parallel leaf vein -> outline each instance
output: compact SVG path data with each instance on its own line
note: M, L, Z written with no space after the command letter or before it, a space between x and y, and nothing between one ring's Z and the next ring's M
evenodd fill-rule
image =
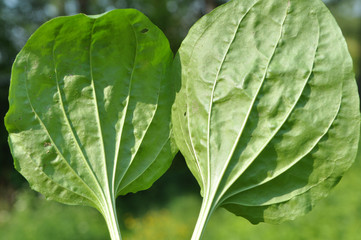
M197 156L194 154L196 154L194 148L190 147L186 139L186 134L184 128L183 128L181 123L182 119L181 120L181 115L180 111L177 111L177 114L180 124L179 124L181 132L182 132L183 138L188 150L193 157L194 157L194 161L195 163L201 178L202 182L202 189L205 189L205 180L202 173L201 168L200 168ZM192 158L191 160L193 160Z
M153 111L151 119L142 136L139 142L139 144L135 151L135 152L127 167L123 172L122 177L120 177L118 183L116 184L117 188L121 185L120 184L126 173L132 164L140 148L142 142L143 142L145 135L146 137L147 132L153 121L156 114L156 112L158 108L159 99L160 95L160 91L162 83L162 81L160 81L160 82L157 95L156 105L154 110ZM161 76L161 79L163 79L164 75L163 73ZM133 26L132 26L134 33L135 34L136 34ZM118 188L115 192L116 193L118 192Z
M230 161L234 153L239 140L243 132L245 126L248 121L251 111L254 105L255 100L256 100L265 80L268 70L269 67L282 36L284 24L288 15L289 8L289 4L288 4L284 18L281 25L279 37L276 42L275 46L267 64L266 68L256 93L252 100L252 101L248 110L247 114L238 134L234 144L232 148L228 158L227 157L226 163L223 168L219 178L218 179L217 184L214 189L218 189L219 186L223 178ZM218 202L222 196L218 196Z
M206 184L204 175L200 166L200 163L199 158L197 155L192 138L192 133L190 129L189 118L190 113L189 110L188 97L187 86L185 91L187 106L186 104L187 120L187 131L189 135L190 142L194 157L195 157L195 162L199 171L199 173L203 181L203 189L205 189L205 187L204 185ZM209 28L210 28L215 20L214 20L208 24L203 30L195 42L196 43L200 40L208 29ZM189 59L193 59L192 58L196 44L193 44L193 46ZM207 16L208 15L204 16L207 17Z
M285 123L289 118L291 114L297 105L297 104L303 93L306 86L312 75L314 67L315 61L316 56L319 43L319 36L320 34L319 29L317 26L318 31L317 36L317 42L313 58L312 66L310 71L295 101L291 108L289 110L285 117L280 124L274 131L271 135L259 149L256 154L252 158L252 159L245 163L241 171L238 172L228 183L220 195L223 195L236 181L248 168L261 153L274 137L280 130ZM312 148L313 150L313 147L317 145L315 144ZM323 136L325 133L321 135Z
M29 102L29 104L36 118L39 122L41 126L45 132L54 147L55 150L62 159L71 172L91 191L89 192L93 192L90 188L84 181L74 170L69 164L64 156L61 152L57 145L55 143L46 126L36 111L33 105L29 95L27 83L27 76L25 80L25 91L26 89L27 98ZM68 190L80 196L88 199L92 202L94 202L87 197L88 196L83 196L83 195L79 193L75 193L74 191ZM26 62L25 75L26 77L27 75L28 63L28 58ZM53 180L48 176L49 180L50 178L55 184L54 180ZM68 189L66 187L62 186L64 189ZM56 183L56 184L60 185L57 183ZM29 57L30 53L28 56Z
M91 85L93 93L94 104L96 112L96 118L101 146L104 164L104 173L106 177L105 185L107 186L107 190L110 191L109 187L109 181L107 167L107 163L106 158L104 141L103 136L102 129L100 121L100 115L98 105L98 101L97 99L95 87L93 75L92 52L93 48L92 50L93 43L92 45L94 30L95 24L98 18L97 18L93 20L91 32L90 34L89 55L89 66L91 82ZM106 206L104 207L108 208L107 204L106 195L105 189L102 188L98 178L98 186L101 191L102 191L104 199ZM113 196L109 196L107 197L111 197ZM111 194L110 192L108 193Z
M332 173L331 172L328 176L322 179L316 183L302 189L302 191L299 191L295 194L291 195L291 197L285 200L276 201L271 203L268 203L260 205L251 204L236 202L230 201L226 203L228 204L235 204L245 206L254 207L258 207L271 206L271 205L287 203L287 202L300 196L306 193L312 189L313 188L318 186L324 182L331 178Z
M116 178L116 173L117 167L119 160L119 156L120 148L122 137L124 130L124 126L128 112L131 95L132 84L138 53L138 40L133 26L127 16L125 16L125 17L129 24L132 28L134 35L135 40L136 42L135 51L134 55L133 66L129 80L128 95L125 108L125 112L121 123L121 127L118 141L117 146L116 153L114 161L113 177L112 182L113 194L116 195L120 183L125 173L123 170L122 174L123 175L119 177L119 182L118 180L115 184ZM128 166L129 167L130 163Z
M240 190L233 193L226 197L231 197L236 195L242 192L253 189L260 186L265 184L276 178L281 175L294 166L299 162L313 150L327 133L332 126L338 115L341 107L341 100L340 103L336 112L332 119L332 120L324 132L316 141L308 151L303 154L298 158L285 167L279 170L276 174L269 178L257 184L252 185L246 188L240 189ZM313 185L309 187L312 189ZM342 97L343 96L339 97L342 98Z
M211 170L210 163L211 159L210 158L210 134L211 116L212 112L214 95L217 82L220 72L231 47L235 39L241 23L245 18L251 10L258 2L259 1L255 1L247 10L241 17L238 22L234 32L231 40L227 47L227 49L222 59L219 67L217 71L216 75L212 89L209 107L209 111L207 121L207 153L208 175L208 186L207 184L208 190L207 188L208 194L209 194L211 190L210 181L211 183L210 177L211 173L210 175ZM222 177L226 168L228 164L229 160L227 160L224 170L222 172L221 177ZM214 188L216 189L219 187L217 186ZM251 107L253 104L252 102ZM243 128L241 131L242 132Z
M58 187L70 192L71 193L81 197L86 200L90 201L90 203L95 204L92 199L91 199L87 196L85 196L74 191L68 188L63 186L56 182L48 175L44 172L43 171L39 171L38 173L48 179L55 185ZM31 159L34 163L35 162L29 154L26 154L30 160ZM25 150L24 152L26 152Z
M78 139L75 135L74 129L70 123L70 120L68 115L65 110L63 97L60 89L58 76L57 67L55 59L55 44L61 30L61 28L56 35L56 36L54 40L52 52L52 57L54 68L55 77L57 90L59 95L61 109L65 119L66 124L68 127L70 131L72 137L81 156L81 158L88 169L89 173L97 184L99 185L99 181L95 175L93 170L85 156L85 154L80 146L79 140ZM94 190L91 189L90 186L83 181L91 192L93 192L97 197L97 195Z
M161 145L161 147L156 156L150 163L143 167L143 170L135 177L127 183L120 189L117 191L117 195L118 194L124 189L130 185L130 184L134 182L141 176L142 176L145 171L155 162L162 151L167 143L169 142L170 138L167 138L165 142Z

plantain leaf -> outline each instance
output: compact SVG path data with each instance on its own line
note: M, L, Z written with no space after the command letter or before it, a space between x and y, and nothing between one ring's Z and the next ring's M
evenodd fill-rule
M78 15L53 19L39 28L29 40L17 57L13 66L9 100L10 108L5 119L7 129L9 133L9 142L17 170L28 180L33 189L42 193L49 199L53 199L63 203L86 205L97 208L103 215L107 222L112 239L119 239L120 235L116 217L115 200L117 196L146 189L165 172L174 156L175 150L170 140L170 116L173 99L172 86L167 76L173 57L168 41L162 32L141 13L132 9L115 10L102 15L92 16Z
M243 216L253 223L264 222L281 222L306 213L312 209L316 200L325 196L354 161L358 145L360 121L357 89L352 71L352 63L345 41L335 20L320 0L233 0L205 16L194 25L183 42L175 61L175 69L182 72L178 77L181 81L173 110L173 123L176 142L187 162L188 166L200 185L203 198L203 203L192 240L199 239L210 216L216 208L222 206L237 215Z

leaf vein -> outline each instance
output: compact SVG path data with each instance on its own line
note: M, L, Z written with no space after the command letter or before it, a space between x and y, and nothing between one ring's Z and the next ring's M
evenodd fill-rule
M117 167L119 160L119 156L120 148L122 137L124 130L124 126L128 112L131 95L132 84L136 62L138 54L138 40L133 26L127 16L125 17L129 24L132 28L134 35L134 36L136 43L134 56L133 65L129 81L128 94L127 101L126 103L124 117L123 117L118 141L117 146L117 147L113 172L112 186L114 196L118 192L118 188L121 181L124 176L126 171L123 171L122 175L123 176L119 177L119 181L115 185L116 177L116 173ZM130 164L131 163L129 163L128 168Z
M190 153L194 156L196 165L202 181L202 189L205 189L205 180L200 167L197 156L195 152L194 148L190 147L187 141L186 140L184 141ZM185 136L184 130L182 126L182 124L178 124L180 125L180 129L182 133L184 139L186 139ZM177 115L180 123L182 121L181 116L181 115L180 111L177 111ZM193 154L192 152L193 150Z
M210 194L211 189L210 182L211 182L210 175L211 170L210 163L210 133L211 117L213 105L213 101L215 90L217 84L217 80L219 76L220 72L231 47L235 39L241 23L245 18L251 10L258 2L259 1L255 1L247 10L244 15L242 15L237 24L237 26L234 32L231 40L224 55L222 59L219 67L217 71L216 75L212 89L209 108L208 116L207 121L207 154L208 174L208 185L207 194ZM223 176L225 169L221 172L221 177ZM215 189L217 189L219 185L219 182L217 185ZM228 159L225 168L228 164L229 160Z
M290 109L281 123L275 130L262 146L259 149L255 156L249 162L245 164L242 170L234 177L231 180L226 186L222 193L219 195L224 195L227 190L227 189L231 187L231 185L235 183L236 181L248 168L261 153L265 148L271 141L275 135L279 132L282 127L289 118L291 114L297 105L298 102L302 95L307 84L310 79L313 72L315 61L316 56L319 43L319 39L320 33L318 27L318 38L314 54L312 66L311 70L306 79L296 100ZM311 148L313 149L316 144ZM321 135L323 136L325 133Z
M76 144L78 150L81 155L81 158L88 169L90 174L93 178L94 180L97 184L100 190L101 191L97 177L95 175L93 170L85 156L85 154L80 146L79 140L78 139L75 135L74 129L70 123L70 120L68 115L65 110L63 97L61 92L59 83L57 67L55 59L55 43L59 34L61 30L61 28L56 35L56 36L54 40L52 52L52 61L53 61L55 77L57 90L59 95L61 109L63 114L65 118L66 124L69 128L71 135L73 139ZM96 195L94 190L92 190L88 184L87 185L83 179L84 184ZM99 199L98 200L100 203Z
M167 143L169 142L170 138L168 137L164 143L162 145L155 158L145 167L144 167L142 172L140 173L130 181L124 185L121 189L118 189L117 194L118 195L121 191L127 187L132 183L136 181L139 177L143 175L146 170L155 162L162 151Z
M248 187L240 190L231 194L228 196L226 197L230 197L242 192L252 189L265 184L276 178L284 173L288 170L290 169L299 162L313 150L327 133L332 126L338 115L341 107L341 101L338 107L338 109L332 120L329 125L326 129L324 133L320 136L309 150L297 159L287 166L281 169L273 176L263 181L258 184L255 184Z
M92 192L93 192L90 188L84 181L74 170L69 164L64 156L61 152L58 147L55 143L51 135L46 127L46 126L38 114L33 105L29 95L27 81L27 76L25 79L25 85L26 95L29 102L29 104L36 118L39 122L42 128L45 132L54 147L55 150L58 154L63 160L66 165L75 176ZM30 54L29 52L26 62L25 73L25 75L26 77L28 73L28 58ZM56 183L60 186L61 186L66 189L68 188L66 188L58 183ZM97 196L95 194L96 199L98 200ZM83 196L78 193L75 194Z
M257 98L261 88L262 88L265 79L267 74L268 69L272 60L279 43L282 37L282 34L285 21L288 15L289 8L289 4L288 4L285 15L283 21L281 25L279 38L278 38L272 53L267 64L265 71L261 80L261 82L254 97L253 98L249 108L245 119L238 134L234 144L224 166L221 173L216 186L215 189L218 189L221 182L231 159L235 151L236 147L245 127L246 123L247 123L252 109L253 109L254 103ZM222 195L220 195L217 200L220 200L222 197Z

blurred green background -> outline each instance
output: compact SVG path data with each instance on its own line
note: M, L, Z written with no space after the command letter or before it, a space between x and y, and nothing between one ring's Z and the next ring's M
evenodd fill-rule
M47 201L39 194L30 190L28 184L14 169L7 143L7 134L2 122L8 107L7 99L11 66L17 53L23 46L28 38L42 23L56 16L80 13L96 14L116 8L135 8L143 12L158 26L163 30L170 41L172 49L176 51L193 23L203 15L225 1L208 0L49 0L0 0L0 240L41 240L45 239L60 240L101 240L109 238L105 223L99 213L92 209L84 207L69 206ZM212 217L206 231L205 240L277 239L310 240L361 240L361 154L359 153L355 163L328 198L320 202L311 213L294 221L278 225L260 224L255 226L243 219L237 217L220 208ZM124 240L136 240L189 239L196 221L201 202L197 184L186 168L183 157L178 153L169 171L148 190L118 198L117 203L119 217ZM354 67L359 86L361 81L361 0L325 0L340 26L346 38L354 63Z

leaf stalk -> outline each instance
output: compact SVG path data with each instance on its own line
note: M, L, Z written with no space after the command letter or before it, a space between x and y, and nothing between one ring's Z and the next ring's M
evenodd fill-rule
M115 200L113 199L112 201L106 204L106 209L103 210L103 214L107 224L108 229L110 234L111 240L122 240L121 234L118 222L117 214L115 204Z
M205 196L203 200L200 212L198 218L191 240L200 240L202 237L206 226L208 222L210 217L214 210L214 206L212 203L212 201L209 201L210 198L206 196Z

